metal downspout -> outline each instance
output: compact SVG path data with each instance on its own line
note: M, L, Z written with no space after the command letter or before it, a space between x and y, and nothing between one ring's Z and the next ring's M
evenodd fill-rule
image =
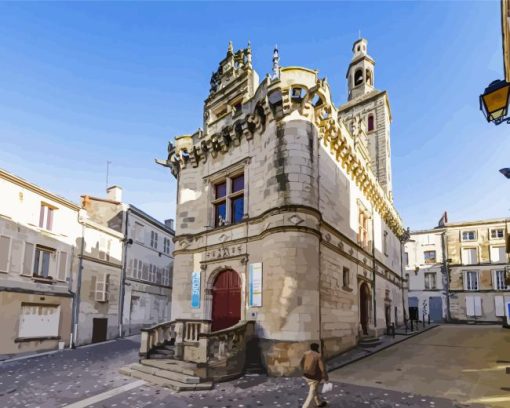
M128 208L125 214L125 221L123 245L123 263L121 272L119 302L119 337L124 337L123 330L124 302L125 294L126 267L127 263L128 237L128 218L130 210L132 209Z

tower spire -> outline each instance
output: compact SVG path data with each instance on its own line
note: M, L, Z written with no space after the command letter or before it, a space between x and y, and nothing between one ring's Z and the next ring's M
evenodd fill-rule
M272 79L276 79L279 78L280 72L279 73L280 69L279 60L280 62L278 46L275 44L274 50L273 53L273 58L272 75Z

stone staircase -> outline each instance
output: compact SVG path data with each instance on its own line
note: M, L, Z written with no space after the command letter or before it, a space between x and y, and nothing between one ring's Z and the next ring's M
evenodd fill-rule
M120 369L120 373L139 379L141 379L153 384L165 387L170 388L176 391L186 391L209 390L213 388L213 383L208 381L203 381L199 375L200 369L196 363L186 362L172 359L165 354L161 354L162 357L155 358L155 354L149 359L142 359L139 363L135 363Z
M363 336L360 340L358 346L364 348L370 348L375 347L381 344L382 342L379 337L369 336Z

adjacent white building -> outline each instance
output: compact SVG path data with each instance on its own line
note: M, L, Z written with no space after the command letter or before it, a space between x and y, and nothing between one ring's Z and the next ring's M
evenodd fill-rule
M446 293L447 281L446 283L447 275L444 266L444 229L440 228L430 230L416 231L411 233L409 242L408 240L405 245L404 262L409 287L408 292L408 301L411 314L414 308L417 308L418 317L421 321L424 315L428 321L429 315L432 322L441 322L447 319L447 300Z
M173 264L174 237L173 220L168 220L162 223L136 207L122 202L122 189L116 185L108 189L106 198L83 196L83 206L89 214L90 219L101 225L108 226L124 235L124 250L123 264L124 272L121 278L123 283L120 298L123 305L122 320L122 335L136 334L142 327L164 321L170 320L171 287Z

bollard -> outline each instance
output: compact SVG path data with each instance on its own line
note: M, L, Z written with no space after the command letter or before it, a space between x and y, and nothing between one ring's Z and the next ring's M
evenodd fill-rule
M392 332L392 337L395 338L395 323L392 323L392 328L391 326Z
M410 323L411 321L411 332L414 331L413 324L413 320L411 319Z

